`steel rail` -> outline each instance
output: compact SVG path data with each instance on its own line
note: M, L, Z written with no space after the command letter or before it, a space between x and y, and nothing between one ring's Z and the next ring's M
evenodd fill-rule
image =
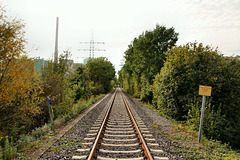
M94 143L92 148L88 157L88 160L93 160L97 150L98 146L98 144L102 135L102 133L106 124L107 120L109 116L109 114L112 108L114 100L115 100L117 89L116 90L113 96L114 96L111 103L109 108L108 109L104 119L100 128L97 136Z
M144 151L144 153L147 159L149 160L153 160L153 158L150 152L144 139L139 129L133 116L129 108L124 96L123 97L123 93L121 91L121 95L123 99L125 105L127 109L130 116L131 120L134 125L134 127L138 136L139 139L141 143L142 147Z

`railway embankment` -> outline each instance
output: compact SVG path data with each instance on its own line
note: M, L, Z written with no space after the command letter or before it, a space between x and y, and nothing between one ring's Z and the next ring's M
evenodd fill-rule
M191 129L191 127L181 123L175 121L165 117L157 110L153 107L147 104L143 104L126 93L125 94L129 102L155 139L166 155L170 159L239 159L240 155L238 151L231 150L231 148L226 144L222 144L218 141L210 141L203 137L202 141L199 145L197 138L198 138L198 132ZM42 141L42 145L47 144L44 151L42 151L41 159L71 159L75 155L76 151L79 147L84 149L83 141L92 126L102 110L107 103L109 97L98 104L90 109L91 109L88 113L84 113L84 117L81 113L82 118L74 124L69 123L72 128L64 132L67 132L59 137L51 136ZM27 158L31 159L35 157L37 152L32 152ZM64 131L66 129L63 128L59 130L59 133ZM54 142L51 140L55 139ZM51 142L51 145L48 143Z

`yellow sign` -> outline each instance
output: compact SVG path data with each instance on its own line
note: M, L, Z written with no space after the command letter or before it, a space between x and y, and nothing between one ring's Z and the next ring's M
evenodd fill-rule
M211 96L212 87L210 86L204 86L200 85L199 88L199 95Z

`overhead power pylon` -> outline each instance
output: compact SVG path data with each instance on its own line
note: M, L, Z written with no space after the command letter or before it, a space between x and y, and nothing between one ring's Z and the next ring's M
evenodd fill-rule
M77 49L80 51L89 51L89 58L93 59L94 57L94 52L99 51L107 51L105 49L101 49L95 48L95 45L98 44L105 44L105 42L98 42L94 41L93 33L92 31L92 36L89 42L78 42L81 44L89 44L89 46L90 44L89 49Z

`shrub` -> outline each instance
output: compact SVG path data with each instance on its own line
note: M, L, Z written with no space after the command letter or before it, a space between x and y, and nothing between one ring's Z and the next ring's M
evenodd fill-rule
M17 150L15 146L14 146L10 143L8 137L5 142L4 151L4 160L9 160L14 158L17 154ZM13 142L12 140L11 142Z
M59 128L65 123L64 118L60 117L58 118L54 121L54 126L55 128Z
M23 144L27 144L36 140L32 135L25 135L21 136L21 137L18 142L21 142Z
M231 127L229 121L228 123L226 117L223 113L222 115L221 106L217 107L213 106L211 102L212 98L208 98L206 102L204 114L203 129L203 134L210 139L212 139L223 140L227 133ZM201 106L202 104L197 101L196 102L196 97L193 102L186 105L190 105L191 107L188 112L188 115L186 116L187 120L186 122L190 127L191 125L193 129L197 131L199 130L199 126L201 113Z
M36 139L38 140L42 138L43 136L48 135L46 134L50 131L50 127L47 125L42 126L44 127L35 128L32 132L32 136Z
M198 95L199 85L203 85L212 86L211 106L205 116L208 122L213 124L207 124L208 130L205 130L206 134L210 137L218 138L224 142L229 142L233 146L239 148L240 137L238 136L240 133L240 79L239 77L240 73L240 59L237 57L224 57L220 55L218 50L208 46L205 47L201 44L191 43L184 46L176 47L166 53L167 57L165 64L160 73L156 75L152 88L154 97L154 103L158 109L160 109L167 115L177 120L186 121L189 111L191 111L194 98L196 103L201 104L202 98Z
M3 150L1 146L0 147L0 159L3 159L3 151L1 150Z

